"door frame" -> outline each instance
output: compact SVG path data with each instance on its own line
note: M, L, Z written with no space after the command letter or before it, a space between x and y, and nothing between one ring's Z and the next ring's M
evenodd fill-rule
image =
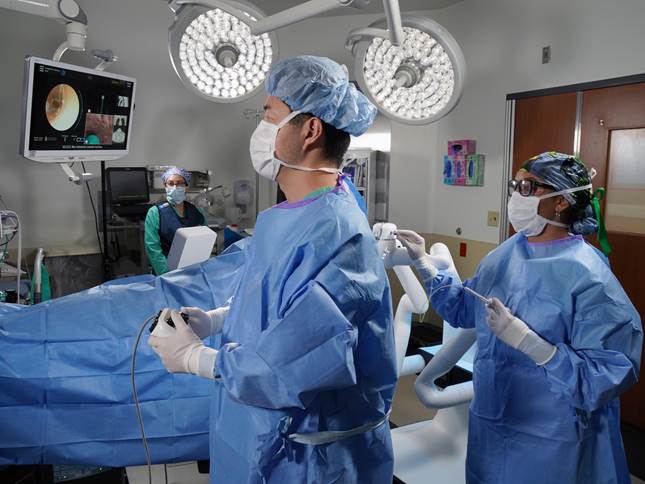
M607 79L536 90L511 93L506 95L505 127L505 133L503 163L503 170L500 217L499 244L507 239L509 234L509 224L506 207L507 193L506 181L510 179L512 169L513 159L515 116L515 105L517 100L528 98L575 92L577 96L576 103L576 115L573 144L574 148L574 156L580 156L583 100L583 93L590 90L603 88L623 86L633 84L645 83L645 73Z

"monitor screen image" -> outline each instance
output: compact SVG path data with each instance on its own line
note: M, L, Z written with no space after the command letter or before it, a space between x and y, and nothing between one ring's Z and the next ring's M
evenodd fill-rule
M110 160L125 156L129 150L136 80L132 78L29 56L26 60L21 154L27 158L37 161L57 162L91 160Z

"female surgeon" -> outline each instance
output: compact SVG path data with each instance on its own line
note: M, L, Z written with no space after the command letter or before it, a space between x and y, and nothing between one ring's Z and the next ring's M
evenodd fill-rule
M190 172L182 168L170 167L163 173L162 178L166 193L166 200L153 206L148 210L145 221L145 247L148 258L156 275L161 275L168 272L167 259L176 230L183 227L192 227L202 225L207 225L207 219L205 213L186 200L186 190L190 180Z
M542 483L628 484L630 479L620 432L619 395L637 382L642 348L642 329L639 315L609 267L607 258L582 238L598 230L599 210L591 210L597 200L592 191L591 179L583 162L569 155L549 151L526 161L509 185L508 217L517 233L484 257L473 278L462 283L454 272L437 270L426 253L424 239L414 232L401 230L398 234L423 279L434 309L454 327L476 328L478 347L473 373L474 395L470 410L466 475L468 484L521 484ZM487 305L464 290L464 285L491 299ZM610 252L601 223L599 238L605 252Z

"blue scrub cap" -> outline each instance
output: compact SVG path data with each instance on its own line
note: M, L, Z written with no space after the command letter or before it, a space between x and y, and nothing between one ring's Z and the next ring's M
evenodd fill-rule
M591 184L591 176L589 170L582 161L572 155L551 151L536 156L524 162L521 169L541 178L557 191L579 187ZM592 206L593 190L588 189L562 195L571 203L574 214L569 229L573 234L588 235L594 233L598 230L598 223Z
M340 130L359 137L371 126L377 113L376 107L349 82L347 68L325 57L307 56L298 56L281 60L274 65L268 74L265 84L267 92L285 102L292 110L311 114Z
M182 176L187 184L189 184L191 176L189 171L178 167L174 166L169 168L162 174L161 179L165 183L168 178L173 175L178 175Z

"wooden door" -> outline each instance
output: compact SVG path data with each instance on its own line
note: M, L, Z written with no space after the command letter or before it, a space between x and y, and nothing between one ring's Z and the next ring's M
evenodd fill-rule
M609 241L613 249L610 259L612 270L619 280L641 316L645 315L645 259L643 255L645 247L645 108L645 83L586 91L583 95L583 103L581 141L581 158L599 172L593 181L595 187L607 187L607 195L602 207L607 223ZM645 431L645 369L641 363L641 381L621 397L622 421Z
M532 157L546 151L557 151L565 153L573 153L573 147L576 118L576 92L527 98L517 100L515 106L515 117L513 151L513 169L511 174L513 177L523 162Z
M510 175L513 178L523 162L532 157L546 151L557 151L565 153L573 153L573 148L576 119L576 92L518 99L515 104L515 116L513 148L513 163ZM509 237L515 233L511 225L509 223Z

